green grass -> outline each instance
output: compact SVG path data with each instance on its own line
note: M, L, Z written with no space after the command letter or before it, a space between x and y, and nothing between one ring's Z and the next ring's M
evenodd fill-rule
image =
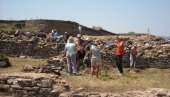
M47 60L43 59L39 59L27 58L9 58L10 63L11 61L12 67L4 68L0 68L0 72L1 74L4 73L8 73L21 72L22 68L25 66L37 65L42 64L47 64Z
M137 74L131 74L126 68L125 71L125 75L123 76L117 76L116 74L117 70L116 69L112 70L111 69L107 75L103 72L101 72L99 78L91 78L89 74L88 74L85 76L73 76L65 75L65 79L69 80L75 87L88 87L91 91L91 89L95 89L97 91L112 91L129 90L142 90L148 88L166 88L170 89L170 69L157 69L151 68L149 69L141 70L141 72Z
M106 92L115 91L134 90L142 90L148 88L166 88L170 89L170 69L159 69L153 68L145 69L141 70L138 74L135 74L129 73L129 69L124 69L125 73L125 75L123 76L118 76L116 75L117 71L117 68L113 68L112 70L109 70L107 74L104 72L100 72L100 74L99 78L91 78L89 74L85 74L84 76L70 76L70 75L65 73L63 74L62 75L63 79L64 79L74 88L84 87L87 91L91 91L95 92L95 91L99 92L102 91ZM0 68L0 74L7 73L21 72L23 66L33 65L46 64L47 64L47 60L43 59L39 59L27 58L24 59L20 58L9 58L10 62L12 63L12 67L6 68Z

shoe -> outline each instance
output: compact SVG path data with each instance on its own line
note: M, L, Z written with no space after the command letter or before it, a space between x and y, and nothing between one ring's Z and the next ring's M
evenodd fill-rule
M123 73L119 73L115 75L121 76L125 75Z
M135 74L136 74L136 72L132 70L131 69L130 73Z

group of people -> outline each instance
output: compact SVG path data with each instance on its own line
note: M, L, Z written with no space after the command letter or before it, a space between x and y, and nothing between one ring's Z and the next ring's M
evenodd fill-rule
M81 73L85 74L89 69L90 67L90 73L92 77L93 77L95 73L97 78L98 77L101 64L102 64L101 52L106 43L107 45L105 46L109 46L113 43L110 41L109 41L105 43L100 40L102 39L96 39L94 40L90 38L92 37L87 37L84 39L82 39L82 35L81 34L77 34L77 37L75 38L71 36L70 37L66 31L63 35L59 35L58 31L55 29L53 29L48 35L42 31L41 30L38 34L37 32L37 37L39 37L46 40L45 41L49 40L47 39L58 41L63 40L65 44L65 51L63 52L66 52L67 65L68 69L66 70L71 74L77 74L82 68L80 67L83 67L83 72ZM124 73L123 69L122 58L124 54L124 41L123 37L119 36L116 38L117 44L116 50L115 52L116 58L116 63L119 73L118 71L118 75L123 75ZM137 57L136 59L137 53L137 45L135 42L134 45L131 47L129 59L130 59L130 72L135 73L135 70L134 70L136 63ZM14 35L14 36L18 36L19 34L19 30L17 30ZM27 34L31 34L29 33L27 32Z
M83 40L81 35L79 34L78 33L76 38L71 36L68 39L66 45L65 43L65 48L67 63L67 71L70 75L75 74L76 74L82 69L81 67L83 64L83 68L84 67L82 71L83 71L82 74L86 73L90 67L90 74L92 78L95 74L98 79L99 75L100 67L102 63L102 59L101 54L103 47L104 49L105 44L98 39L92 40L91 37L86 37L85 40ZM123 67L122 62L122 58L124 54L124 41L122 37L120 36L118 36L116 40L117 40L117 46L115 54L116 56L116 64L118 68L119 73L117 74L120 75L124 75ZM137 45L136 44L131 48L130 57L130 61L131 71L133 71L133 67L135 66L136 62L137 49ZM77 42L75 41L76 39L77 41Z

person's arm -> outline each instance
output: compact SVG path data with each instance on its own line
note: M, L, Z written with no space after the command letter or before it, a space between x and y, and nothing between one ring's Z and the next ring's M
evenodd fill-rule
M122 47L124 44L125 43L121 41L118 45L120 47Z
M92 54L92 49L90 48L89 55L91 58Z
M75 53L77 50L77 44L75 44L74 49Z

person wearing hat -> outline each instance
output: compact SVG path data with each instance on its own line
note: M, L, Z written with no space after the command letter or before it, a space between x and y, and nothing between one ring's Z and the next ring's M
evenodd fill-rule
M122 58L124 54L124 44L123 37L119 36L117 38L117 43L116 54L115 52L116 56L116 64L118 68L119 73L116 75L123 75L123 71Z
M66 44L67 42L67 41L69 38L70 37L66 31L64 34L64 40Z
M71 74L73 73L77 73L77 69L76 58L76 43L75 45L73 37L70 36L68 40L66 45L65 46L66 55L67 61L68 72Z
M76 47L77 51L77 60L78 70L80 70L80 68L83 62L83 59L85 55L85 49L84 51L85 44L83 43L85 43L83 39L81 39L81 35L79 34L77 34L77 41L78 39Z
M136 55L137 57L137 43L134 43L134 44L131 49L130 52L130 71L131 73L135 73L136 59L137 59Z
M90 49L92 45L91 40L91 38L90 37L86 37L85 40L85 56L83 60L84 68L83 74L85 74L91 66L91 61L90 60L91 58L90 53Z

